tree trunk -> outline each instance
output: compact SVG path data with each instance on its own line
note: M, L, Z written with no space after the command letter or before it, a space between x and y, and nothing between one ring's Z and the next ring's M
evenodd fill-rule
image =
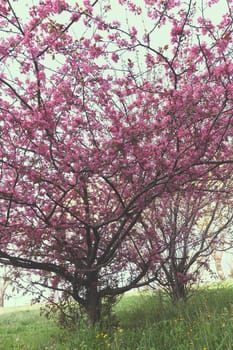
M216 251L213 255L213 257L215 261L215 265L218 276L220 279L221 280L225 280L226 278L222 268L222 263L223 251Z
M221 235L220 247L219 245L220 250L214 250L213 253L213 258L215 262L215 265L218 276L221 279L219 280L224 280L226 279L222 266L222 260L224 252L224 248L225 244L224 234Z
M0 292L0 308L3 307L4 307L4 294Z
M90 280L89 286L87 292L87 300L86 307L88 318L88 322L90 327L94 327L95 324L100 321L101 315L101 302L100 298L98 294L97 286L98 282L98 276L96 272L91 272L88 277L89 282Z
M181 300L185 300L186 298L186 291L184 283L180 283L178 282L172 286L172 292L171 299L172 297L172 302L175 303Z
M7 285L6 284L2 284L4 285L0 286L0 307L4 307L5 292L6 292Z

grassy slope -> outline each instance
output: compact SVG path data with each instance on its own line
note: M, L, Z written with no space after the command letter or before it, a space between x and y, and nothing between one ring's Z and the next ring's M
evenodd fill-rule
M115 309L118 326L103 331L96 329L91 331L83 327L75 331L67 331L59 329L54 322L40 317L38 307L6 308L0 310L0 350L9 350L13 349L22 350L102 350L107 349L118 350L227 350L233 350L233 282L215 285L196 292L186 304L182 303L176 306L170 304L162 294L139 293L129 294L123 297Z
M39 346L48 342L52 334L56 337L59 333L59 331L54 323L48 321L40 317L39 308L32 307L28 306L29 307L13 308L7 308L0 311L0 350L20 349L29 350L36 348L40 348ZM41 349L46 348L42 346Z

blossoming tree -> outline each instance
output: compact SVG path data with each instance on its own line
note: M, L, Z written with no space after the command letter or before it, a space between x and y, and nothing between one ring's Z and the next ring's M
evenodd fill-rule
M0 25L2 38L0 48L1 71L0 76L1 93L0 98L0 263L11 265L37 272L40 277L40 284L54 290L65 291L86 309L91 326L100 318L102 298L119 294L153 280L154 253L147 244L148 233L141 221L141 215L154 199L168 192L178 191L185 183L199 179L206 181L211 177L227 178L232 170L232 79L233 65L231 61L232 45L231 37L232 27L231 3L216 24L191 0L187 2L154 0L143 0L140 7L133 1L120 0L114 4L120 12L126 8L127 18L120 23L114 19L115 8L111 9L111 0L82 1L73 5L73 1L57 0L27 2L7 0L0 4ZM161 47L157 39L167 27L170 33ZM210 7L219 1L207 1ZM137 20L137 26L131 24Z

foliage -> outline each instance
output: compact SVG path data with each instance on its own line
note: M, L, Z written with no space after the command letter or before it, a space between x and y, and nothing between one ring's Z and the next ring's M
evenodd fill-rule
M59 326L63 328L76 328L80 321L81 317L83 317L84 316L79 305L75 302L68 299L64 299L56 302L52 301L41 306L40 310L40 314L46 317L46 318L58 323Z
M78 326L86 325L88 324L86 316L84 310L81 305L80 305L72 299L68 298L63 298L57 301L52 299L46 303L41 305L40 310L40 314L50 320L52 320L58 324L62 328L77 329ZM110 328L116 326L117 322L113 312L113 308L119 301L119 297L113 296L108 296L110 297L103 298L101 306L101 319L98 325L101 328Z
M154 270L156 252L147 244L154 227L144 227L142 220L144 214L156 199L166 200L169 194L188 188L187 184L202 181L208 191L218 192L219 185L232 176L232 93L232 8L231 1L216 21L210 18L209 11L221 5L223 0L202 1L202 7L192 0L184 1L143 0L141 6L132 1L86 0L76 3L63 0L36 1L7 1L0 4L0 29L2 38L0 46L0 223L0 263L26 269L31 278L32 270L36 276L30 283L69 295L85 309L91 326L100 320L102 300L147 284L155 279ZM160 46L158 39L168 27L170 33ZM120 24L118 17L120 13L127 14ZM223 189L229 194L232 187Z

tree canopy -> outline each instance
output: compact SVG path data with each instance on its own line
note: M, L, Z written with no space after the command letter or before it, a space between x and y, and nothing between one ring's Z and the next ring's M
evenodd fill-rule
M6 0L0 6L0 27L2 38L0 46L0 168L0 263L36 271L40 276L40 284L54 290L64 291L86 308L92 325L100 315L101 298L116 295L154 280L155 252L147 243L150 229L142 223L143 214L155 199L182 190L189 182L202 181L207 187L213 179L221 183L232 175L232 111L233 95L232 72L232 1L203 1L199 4L191 0L187 2L168 0L143 0L139 5L133 1L120 0L113 5L107 0L77 2L61 0L37 1L30 2ZM221 3L225 3L225 11L216 19L209 18L208 11ZM122 22L117 13L127 14ZM158 39L162 35L164 43L160 44Z

